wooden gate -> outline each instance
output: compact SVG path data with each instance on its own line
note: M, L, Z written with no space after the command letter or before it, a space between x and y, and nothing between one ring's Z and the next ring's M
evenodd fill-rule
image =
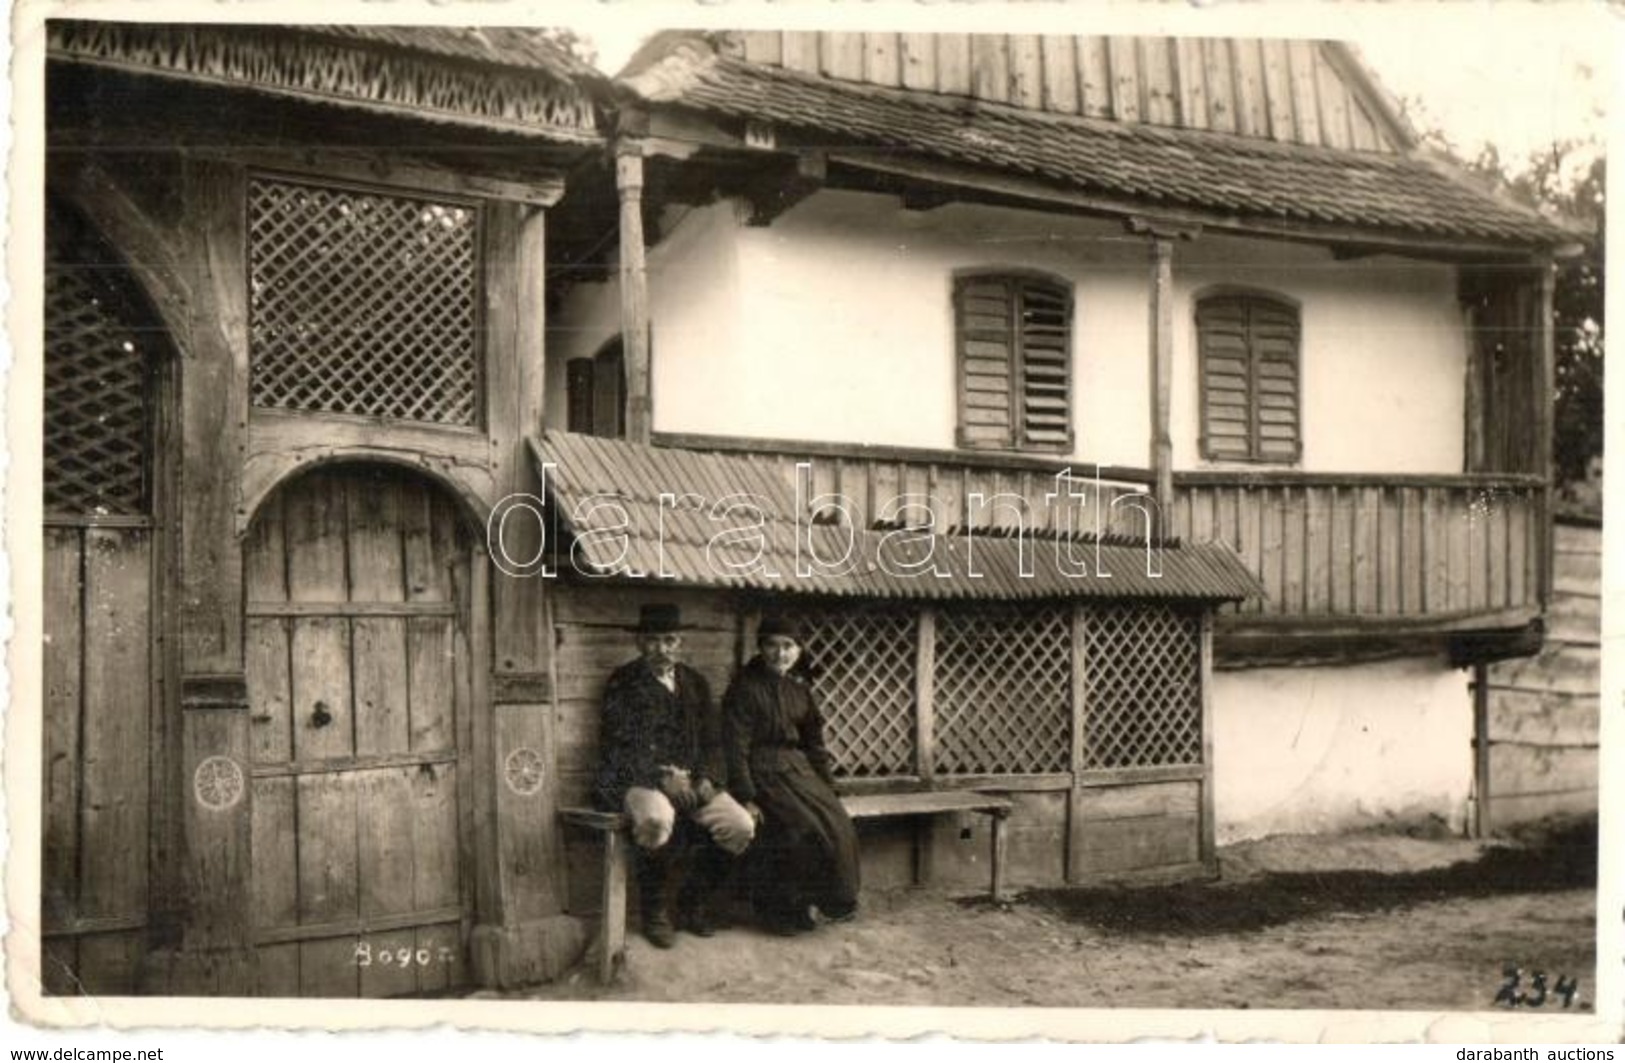
M152 635L163 610L152 570L163 543L154 444L156 406L172 355L167 336L122 260L75 214L52 202L47 215L44 393L43 672L43 753L40 977L47 993L129 994L137 991L150 899L148 846L155 764L163 752L150 744L161 676Z
M449 497L415 478L380 467L358 466L311 472L281 489L256 518L245 546L248 681L253 727L253 924L261 995L384 996L445 990L463 984L471 904L471 802L469 796L470 657L469 646L470 543Z

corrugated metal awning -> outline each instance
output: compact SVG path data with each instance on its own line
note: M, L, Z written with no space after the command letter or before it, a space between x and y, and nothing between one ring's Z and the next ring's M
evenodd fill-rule
M794 463L766 458L709 454L550 431L531 445L553 512L572 540L566 562L586 574L696 586L866 598L1016 600L1069 598L1234 601L1262 594L1261 586L1231 549L1218 543L1147 545L993 533L932 534L918 529L861 529L797 519Z

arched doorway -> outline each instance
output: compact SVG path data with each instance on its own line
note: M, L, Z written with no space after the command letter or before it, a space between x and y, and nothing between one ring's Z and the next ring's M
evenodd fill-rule
M321 467L282 485L260 508L245 540L246 658L253 750L252 926L262 996L388 996L442 991L464 985L472 903L468 751L471 704L470 614L473 542L452 496L424 478L393 466L358 464Z

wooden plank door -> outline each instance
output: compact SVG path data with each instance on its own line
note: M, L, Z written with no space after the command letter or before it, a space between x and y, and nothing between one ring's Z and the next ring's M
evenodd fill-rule
M248 626L247 670L253 729L253 920L261 995L384 996L444 991L464 984L470 904L465 754L470 695L468 616L470 546L451 501L431 485L384 468L356 466L309 473L284 488L257 517L245 549Z
M44 536L44 751L41 978L47 994L127 994L136 992L148 907L149 736L151 704L151 525L143 518L130 518L122 526L104 527L57 516L47 521Z
M161 420L156 414L174 357L168 338L120 256L76 212L48 199L46 230L43 394L43 762L39 973L46 994L124 995L137 992L154 882L149 881L149 829L155 817L153 779L162 777L163 750L155 745L154 706L160 704L161 658L154 640L163 627L159 580L164 529L158 516Z

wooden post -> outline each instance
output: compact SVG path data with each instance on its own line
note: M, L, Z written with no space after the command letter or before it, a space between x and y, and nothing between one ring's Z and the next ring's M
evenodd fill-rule
M246 180L240 167L193 161L186 172L187 211L195 219L193 355L184 366L181 393L181 504L180 609L183 667L187 674L239 674L243 671L241 557L234 521L244 452L248 380L247 235L242 203L246 200Z
M1163 220L1135 217L1127 220L1130 231L1148 236L1150 274L1149 333L1151 401L1150 464L1154 477L1154 498L1158 512L1156 522L1158 537L1165 535L1171 523L1173 502L1171 416L1173 316L1173 242L1179 239L1195 239L1200 227Z
M181 366L178 436L181 442L177 568L180 671L182 827L188 909L179 964L165 990L172 992L239 995L253 991L249 938L252 792L247 688L244 674L242 553L234 522L241 481L248 403L249 354L247 292L246 178L241 166L190 160L182 181L193 301L189 356ZM219 793L237 793L236 799L206 804L195 774L207 760L213 773L236 784Z
M921 609L918 620L916 662L916 771L922 786L928 788L932 785L934 774L934 675L936 611L929 607ZM914 883L923 884L930 880L933 864L933 841L935 825L928 817L918 817L912 827L914 834Z
M641 197L644 179L641 144L624 141L617 145L616 164L617 182L620 198L620 257L619 268L621 325L626 379L627 437L630 442L649 444L652 425L650 386L648 298Z
M934 663L936 614L934 609L924 607L919 613L916 658L917 705L916 720L916 772L922 784L929 785L934 775Z
M1543 259L1536 274L1537 297L1534 301L1537 320L1533 323L1536 371L1535 393L1538 458L1537 470L1545 480L1539 521L1540 533L1540 555L1538 600L1543 610L1549 605L1553 580L1554 545L1553 511L1555 466L1555 342L1553 312L1555 269L1550 259Z
M611 982L625 947L628 862L627 842L621 831L611 830L604 833L605 847L604 878L602 889L602 912L601 955L599 959L599 981L605 984Z
M1087 871L1082 866L1081 854L1082 776L1087 748L1085 726L1087 702L1086 686L1087 642L1087 614L1085 605L1075 603L1072 610L1071 647L1071 741L1070 766L1072 781L1069 797L1065 876L1068 881L1076 881Z
M491 568L478 548L469 569L469 655L471 659L468 674L470 710L466 722L458 720L468 757L459 771L468 771L472 793L464 794L470 801L474 832L471 854L465 841L464 855L471 855L475 922L482 926L501 926L506 923L512 899L504 894L499 854L498 809L501 771L496 752L495 716L492 698Z
M1171 514L1173 506L1171 416L1172 345L1172 241L1165 236L1157 235L1150 242L1151 282L1151 327L1150 338L1152 411L1150 462L1155 478L1154 497L1157 509L1157 534L1159 538L1165 534L1167 515Z
M1211 687L1213 672L1213 609L1210 604L1202 607L1200 626L1200 670L1199 674L1201 707L1202 774L1200 788L1200 818L1199 859L1210 872L1217 872L1216 847L1216 812L1214 798L1215 768L1213 762L1213 701Z
M1002 810L991 813L991 896L994 903L1004 903L1007 898L1006 874L1007 844L1006 821L1008 817L1008 810Z
M1462 310L1468 342L1468 355L1465 376L1465 422L1464 426L1465 468L1467 472L1481 472L1486 470L1486 461L1484 373L1486 360L1483 340L1478 334L1482 325L1481 315L1472 298L1464 298Z
M1489 687L1486 663L1477 663L1473 665L1474 757L1474 786L1475 800L1473 829L1474 837L1482 839L1488 837L1492 828L1490 807L1491 789L1491 777L1489 730Z
M562 841L557 824L552 763L546 752L552 746L552 721L547 705L552 644L545 617L550 580L491 572L485 551L475 550L474 564L485 568L490 586L491 615L474 615L471 623L487 630L492 655L477 659L493 675L490 700L476 700L474 712L492 721L493 763L499 770L513 752L526 749L541 754L546 768L542 790L521 795L502 785L494 788L498 905L509 926L559 913L563 894L555 889L554 868L562 862ZM491 415L488 424L494 451L499 457L495 480L502 493L538 493L541 487L528 457L527 439L540 429L542 416L543 270L545 214L541 209L518 203L490 204L487 336ZM516 557L530 557L542 548L541 529L529 521L514 521L505 535Z

